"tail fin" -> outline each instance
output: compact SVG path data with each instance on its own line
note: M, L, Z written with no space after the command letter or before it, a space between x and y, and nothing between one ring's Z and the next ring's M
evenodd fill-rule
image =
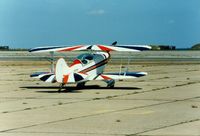
M56 81L60 83L63 83L64 78L63 80L64 76L65 75L66 75L70 73L70 69L63 58L61 58L57 61L55 73Z

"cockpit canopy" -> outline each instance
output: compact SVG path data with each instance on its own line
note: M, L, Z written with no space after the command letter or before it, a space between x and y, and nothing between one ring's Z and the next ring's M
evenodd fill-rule
M79 59L83 64L87 64L88 63L92 60L93 60L93 55L88 53L84 53L86 54L82 54L77 57L77 59Z

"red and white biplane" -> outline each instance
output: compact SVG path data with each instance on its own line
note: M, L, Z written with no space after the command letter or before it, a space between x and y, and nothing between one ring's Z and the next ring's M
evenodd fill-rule
M108 62L110 58L110 52L114 51L129 52L137 52L151 49L151 47L146 45L116 45L117 42L115 42L111 45L87 45L65 46L57 46L39 47L33 48L28 51L34 53L38 53L49 52L53 57L54 52L58 52L79 51L88 51L88 53L84 53L78 56L74 59L73 63L69 66L63 58L58 59L54 69L54 65L52 65L52 68L50 72L38 72L31 75L31 77L35 78L39 78L41 80L45 82L56 83L56 82L60 84L60 87L58 91L61 91L62 87L67 84L72 83L76 83L78 88L84 87L85 83L92 80L102 80L106 82L107 83L107 87L112 88L114 87L115 81L115 80L132 79L140 77L147 75L147 73L145 72L130 72L126 71L124 72L108 73L104 73L105 66Z

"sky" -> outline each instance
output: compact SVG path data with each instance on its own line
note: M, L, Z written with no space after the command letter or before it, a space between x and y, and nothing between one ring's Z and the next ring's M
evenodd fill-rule
M120 44L153 44L173 45L179 48L187 48L197 43L200 43L200 0L0 0L0 45L7 45L13 48L30 48L40 46L68 45L87 44L110 44L116 40Z

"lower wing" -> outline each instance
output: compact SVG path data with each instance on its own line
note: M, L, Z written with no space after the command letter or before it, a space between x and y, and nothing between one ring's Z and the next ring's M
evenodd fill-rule
M113 80L128 79L132 79L144 76L148 75L147 74L146 72L122 72L120 73L105 73L98 76L95 80Z
M139 77L145 76L148 74L145 72L123 72L119 73L105 73L100 75L95 79L93 80L115 80L130 79L138 78ZM53 83L57 82L55 76L55 74L50 72L39 72L35 73L29 76L33 77L31 78L36 78L42 80L42 81L47 82ZM74 74L74 76L75 80L77 76L76 77ZM77 75L77 72L76 74Z

